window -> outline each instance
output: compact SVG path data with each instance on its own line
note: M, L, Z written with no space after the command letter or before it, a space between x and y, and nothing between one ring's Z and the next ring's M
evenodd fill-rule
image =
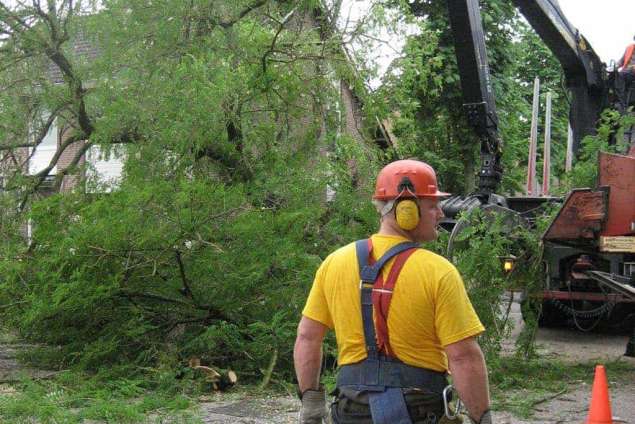
M109 192L117 188L121 181L124 159L125 161L125 149L120 145L110 147L110 154L106 155L101 147L96 145L89 148L86 157L88 165L87 172L87 192Z
M58 129L55 121L49 128L49 130L41 143L37 146L29 161L29 174L33 175L45 169L50 163L58 148ZM57 171L57 165L48 173L53 176ZM31 153L31 149L29 149L29 154Z

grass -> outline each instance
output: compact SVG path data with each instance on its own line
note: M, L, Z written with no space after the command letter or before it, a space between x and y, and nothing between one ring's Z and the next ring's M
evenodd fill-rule
M294 386L278 381L263 390L256 384L236 387L227 392L213 392L208 384L188 369L181 370L177 376L174 371L146 370L135 372L125 367L119 367L92 374L75 370L64 371L47 380L32 380L25 374L21 380L11 385L0 385L0 423L32 424L119 423L155 423L188 424L202 423L197 408L199 402L239 401L248 398L261 399L294 394Z
M144 369L127 366L106 367L99 372L91 373L75 369L61 371L49 379L34 379L25 373L16 382L0 384L0 423L32 424L117 423L155 423L188 424L201 423L197 407L199 402L240 400L246 397L257 397L278 396L295 392L294 386L277 380L273 381L264 391L255 385L241 386L224 393L213 393L209 384L202 380L202 376L191 369L170 364L158 369ZM59 369L59 349L45 346L32 346L16 355L24 366L38 366L47 369ZM0 331L0 344L11 344L19 342L18 338L5 331Z
M19 340L17 336L1 327L0 328L0 344L14 344L19 342Z
M490 383L494 409L508 411L521 418L531 418L536 406L564 394L585 383L590 391L594 376L595 363L569 364L552 359L538 358L527 359L516 357L506 357L490 362ZM606 368L610 386L632 380L635 373L635 369L632 364L620 360L604 364Z
M140 376L131 379L121 378L109 379L105 376L94 376L67 370L50 380L34 381L26 378L12 387L0 385L0 423L33 424L118 423L148 423L197 424L203 422L198 413L197 406L199 402L237 402L245 399L262 400L289 395L287 384L279 384L260 390L257 385L239 386L227 392L210 392L202 381L190 379L160 383L155 379L144 379Z
M171 423L196 423L200 422L191 411L192 401L192 390L187 387L187 383L172 379L168 385L162 376L141 376L126 378L108 373L92 375L76 371L64 371L52 379L36 381L26 377L12 387L0 391L0 422L21 423L62 423L66 424L88 422L139 423L164 422L169 417Z

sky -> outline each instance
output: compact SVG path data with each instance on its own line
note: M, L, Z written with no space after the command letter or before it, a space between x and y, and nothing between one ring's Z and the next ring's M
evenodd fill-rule
M608 64L612 60L617 61L622 55L627 45L632 42L635 35L635 0L559 0L560 6L570 23L582 33L602 60Z
M635 0L559 0L560 7L570 23L582 33L601 59L608 65L613 61L617 62L622 56L627 45L632 42L635 35ZM375 51L376 57L372 59L378 63L382 73L396 55L395 50L401 48L402 42L394 37L380 37L389 41L391 47L379 46ZM345 22L350 10L350 20L354 21L365 15L369 6L369 0L343 0L342 12ZM379 79L374 81L375 85L379 84Z

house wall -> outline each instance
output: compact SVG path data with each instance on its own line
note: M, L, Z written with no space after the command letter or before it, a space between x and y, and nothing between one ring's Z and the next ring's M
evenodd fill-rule
M61 155L58 161L58 169L61 171L68 169L79 150L83 148L84 144L84 141L79 141L73 143L67 147ZM80 183L80 176L75 172L71 171L66 175L63 178L60 188L60 192L68 192L73 190ZM64 127L60 132L60 138L58 146L67 141L71 134L71 129L68 127ZM83 155L77 164L78 168L85 164L85 158Z

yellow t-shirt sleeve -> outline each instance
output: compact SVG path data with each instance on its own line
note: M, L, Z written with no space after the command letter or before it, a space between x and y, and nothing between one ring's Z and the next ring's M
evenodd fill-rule
M461 277L456 269L452 267L439 282L436 304L435 323L437 335L442 346L444 347L448 345L482 333L485 329L477 315L469 299L463 282Z
M322 263L317 272L305 306L302 313L306 317L319 322L325 325L331 329L333 329L334 325L332 317L329 311L325 289L325 276L328 265L328 259Z

